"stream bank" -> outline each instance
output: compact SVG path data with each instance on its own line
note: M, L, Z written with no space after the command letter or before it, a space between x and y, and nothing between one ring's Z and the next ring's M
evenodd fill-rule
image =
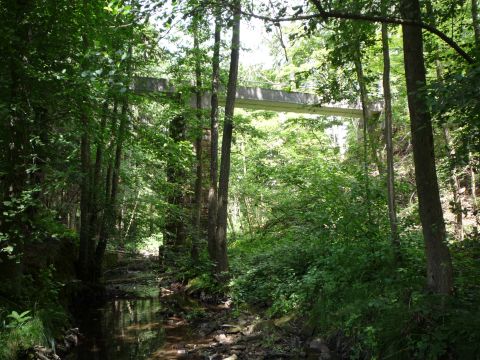
M218 299L191 292L185 285L177 281L173 274L160 273L156 270L157 264L154 260L140 257L122 259L114 268L107 270L105 276L105 292L103 304L83 307L83 313L77 319L81 334L79 346L66 358L70 360L191 359L225 360L296 359L333 359L332 355L323 339L306 338L301 325L287 317L275 320L265 319L258 313L237 310L228 298Z

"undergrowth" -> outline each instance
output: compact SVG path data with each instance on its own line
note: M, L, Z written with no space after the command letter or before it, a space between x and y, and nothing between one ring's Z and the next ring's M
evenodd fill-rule
M63 284L56 280L54 266L41 270L38 276L24 275L21 280L22 287L14 302L4 297L0 297L0 360L16 359L19 353L36 345L51 346L55 339L59 337L70 321L65 308L66 304L60 302Z
M416 232L404 235L402 263L397 265L392 259L389 242L379 238L362 241L342 241L338 239L313 239L304 235L295 237L293 233L289 233L279 241L278 235L254 240L250 239L238 240L232 252L234 277L231 283L233 296L237 303L245 303L266 308L269 315L275 317L293 313L306 318L319 334L331 339L341 332L351 345L348 350L348 358L403 359L407 358L434 359L452 355L460 359L474 359L480 350L480 312L477 301L480 291L474 279L480 275L471 250L452 247L456 272L456 294L450 300L429 294L424 288L425 281L421 238ZM268 242L271 246L268 252L261 243Z
M376 198L372 188L371 208L367 209L356 191L355 179L349 178L352 191L344 191L340 185L347 179L330 174L321 187L315 184L292 197L287 195L273 208L274 220L254 235L242 236L230 246L231 270L231 292L235 302L263 307L271 317L294 314L308 322L318 335L330 340L331 345L343 358L358 359L440 359L444 358L475 359L480 351L480 311L477 300L480 296L479 275L480 245L474 239L450 245L455 269L455 294L450 299L429 294L425 288L425 261L422 236L418 228L402 222L402 258L399 263L394 260L387 224L377 219L387 219L380 192ZM371 223L365 224L365 215L367 211L371 211Z
M18 352L27 349L36 345L48 345L48 341L46 335L46 329L40 317L38 316L31 317L24 316L16 320L9 317L12 314L9 314L4 317L0 331L0 359L4 360L11 359L16 359Z

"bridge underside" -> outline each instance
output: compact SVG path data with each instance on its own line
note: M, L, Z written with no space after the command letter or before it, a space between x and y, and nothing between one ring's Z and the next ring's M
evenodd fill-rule
M360 105L353 106L346 103L321 104L320 99L317 95L305 93L290 92L252 87L242 87L238 86L236 96L236 107L252 110L262 110L280 112L286 112L308 114L312 114L356 118L362 118L362 110ZM172 94L178 91L169 85L167 79L160 79L143 77L139 77L135 79L134 90L139 92ZM210 94L206 93L202 97L202 108L210 108ZM219 105L225 105L225 97L222 92L219 96ZM196 104L193 95L190 101L193 107ZM381 113L378 109L374 109L373 115Z

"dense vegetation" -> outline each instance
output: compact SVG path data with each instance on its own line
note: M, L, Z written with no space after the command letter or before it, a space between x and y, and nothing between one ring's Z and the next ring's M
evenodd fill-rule
M173 271L179 279L211 292L229 295L238 309L252 307L275 318L287 315L303 321L318 335L343 341L346 358L476 359L480 350L480 249L478 208L480 141L480 27L477 0L327 1L189 1L127 0L100 1L0 0L0 342L0 358L14 358L18 352L39 343L47 346L74 322L67 309L75 300L89 298L99 291L108 254L123 251L158 256L160 271ZM340 103L357 111L353 117L322 113L319 104L309 108L310 114L235 108L237 86L253 86L262 88L316 94L321 104ZM260 19L270 38L264 43L272 62L248 66L241 58L251 56L242 39L244 23ZM151 78L166 78L168 83L154 82Z

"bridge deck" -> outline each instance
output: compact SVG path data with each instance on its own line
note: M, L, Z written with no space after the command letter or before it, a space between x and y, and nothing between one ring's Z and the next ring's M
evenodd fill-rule
M238 86L236 96L236 107L255 110L265 110L281 112L286 112L310 114L317 114L347 117L362 118L362 110L360 105L354 106L345 103L321 104L320 99L317 95L306 93L290 92L252 87L246 87ZM137 77L134 86L135 91L144 92L174 93L175 89L170 85L166 79L161 79L142 77ZM210 95L206 92L202 97L203 108L210 108ZM219 96L219 105L225 105L225 97L223 91ZM380 110L374 109L373 114L379 114ZM196 104L193 96L191 100L192 105Z

